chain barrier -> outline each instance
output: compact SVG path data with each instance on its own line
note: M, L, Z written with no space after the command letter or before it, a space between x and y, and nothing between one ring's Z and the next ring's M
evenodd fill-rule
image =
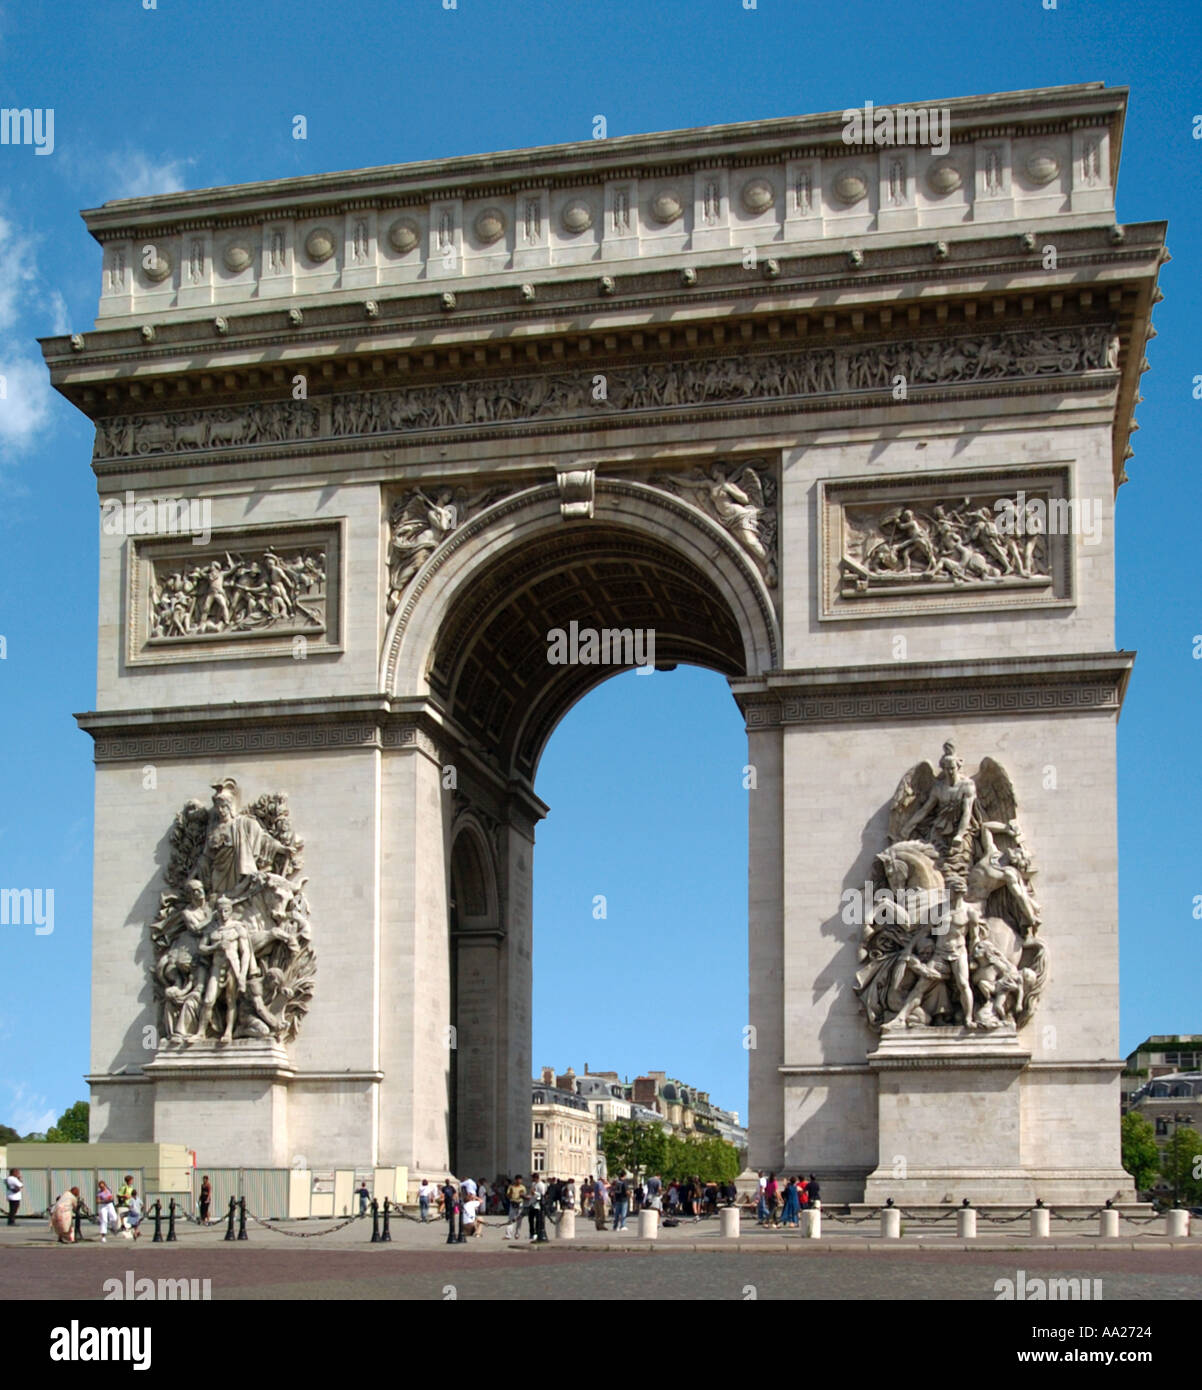
M847 1214L838 1214L827 1208L822 1208L822 1215L824 1219L852 1225L860 1224L878 1219L880 1212L870 1212L860 1217L853 1217L848 1209Z
M359 1215L352 1216L334 1226L317 1231L294 1231L286 1229L265 1218L261 1218L248 1210L246 1214L252 1220L264 1228L279 1234L301 1239L318 1237L333 1233L365 1218Z

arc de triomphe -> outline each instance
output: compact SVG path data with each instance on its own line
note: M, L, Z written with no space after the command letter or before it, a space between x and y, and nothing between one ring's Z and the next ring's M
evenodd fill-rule
M525 1171L530 1160L531 890L539 755L561 715L614 667L596 663L590 632L622 661L653 631L656 664L696 663L726 675L748 729L750 1164L820 1173L831 1199L1099 1200L1131 1189L1119 1162L1115 725L1132 655L1114 650L1114 499L1123 475L1163 247L1163 223L1115 225L1114 191L1127 92L1091 84L874 112L791 118L111 202L84 215L104 254L96 330L43 343L54 385L93 419L101 526L97 708L78 719L95 741L96 809L91 1090L93 1138L186 1142L207 1165L406 1164L412 1173ZM548 634L560 628L576 660L549 660Z

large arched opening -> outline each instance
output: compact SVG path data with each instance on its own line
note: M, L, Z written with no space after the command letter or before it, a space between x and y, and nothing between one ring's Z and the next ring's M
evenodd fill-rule
M733 681L761 676L775 665L779 643L771 597L751 559L728 532L694 508L637 483L599 484L592 518L565 521L556 487L536 487L485 510L431 558L394 614L385 646L384 675L394 695L420 695L440 725L448 919L445 999L452 1047L445 1060L447 1150L453 1169L482 1176L525 1168L529 1161L529 1084L531 1073L532 878L534 825L547 809L533 791L541 754L558 723L593 688L631 664L664 671L680 665L705 668Z

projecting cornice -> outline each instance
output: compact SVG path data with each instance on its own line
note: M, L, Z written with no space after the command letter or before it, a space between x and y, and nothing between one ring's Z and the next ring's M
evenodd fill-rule
M602 176L611 178L654 172L671 173L696 162L726 160L755 165L772 156L820 151L847 152L842 137L844 113L834 112L596 139L480 155L471 155L112 201L82 214L91 233L103 242L135 228L139 233L174 225L207 226L217 221L357 208L473 193L486 197L524 189L547 178L563 186ZM1089 125L1111 132L1110 177L1116 177L1128 88L1089 83L988 95L891 103L895 107L947 109L951 113L953 144L1022 133L1051 134Z
M1072 655L929 662L902 662L874 667L852 667L776 673L760 681L730 681L750 732L790 725L909 719L925 719L1095 713L1118 714L1135 657L1132 651Z

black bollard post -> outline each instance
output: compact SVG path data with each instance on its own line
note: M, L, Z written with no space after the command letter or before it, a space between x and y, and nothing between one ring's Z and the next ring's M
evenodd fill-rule
M458 1205L458 1232L455 1243L466 1243L466 1239L463 1229L464 1222L462 1190L461 1189Z
M74 1213L74 1237L77 1243L81 1240L81 1225L82 1201L78 1201L76 1205Z
M384 1201L383 1222L383 1229L381 1237L382 1242L392 1242L392 1236L390 1230L390 1200L386 1197Z
M224 1239L227 1241L235 1241L234 1226L235 1214L237 1203L235 1198L232 1195L229 1200L228 1220L227 1229Z
M154 1206L154 1234L152 1243L163 1243L163 1237L161 1227L161 1201L156 1199Z
M249 1239L246 1226L246 1206L245 1197L239 1198L239 1228L237 1238L241 1242Z
M169 1203L169 1219L168 1232L166 1238L167 1243L176 1242L178 1238L175 1230L176 1208L176 1203L173 1196Z
M379 1243L381 1239L379 1228L379 1213L377 1200L373 1198L371 1203L372 1217L372 1232L370 1243Z

